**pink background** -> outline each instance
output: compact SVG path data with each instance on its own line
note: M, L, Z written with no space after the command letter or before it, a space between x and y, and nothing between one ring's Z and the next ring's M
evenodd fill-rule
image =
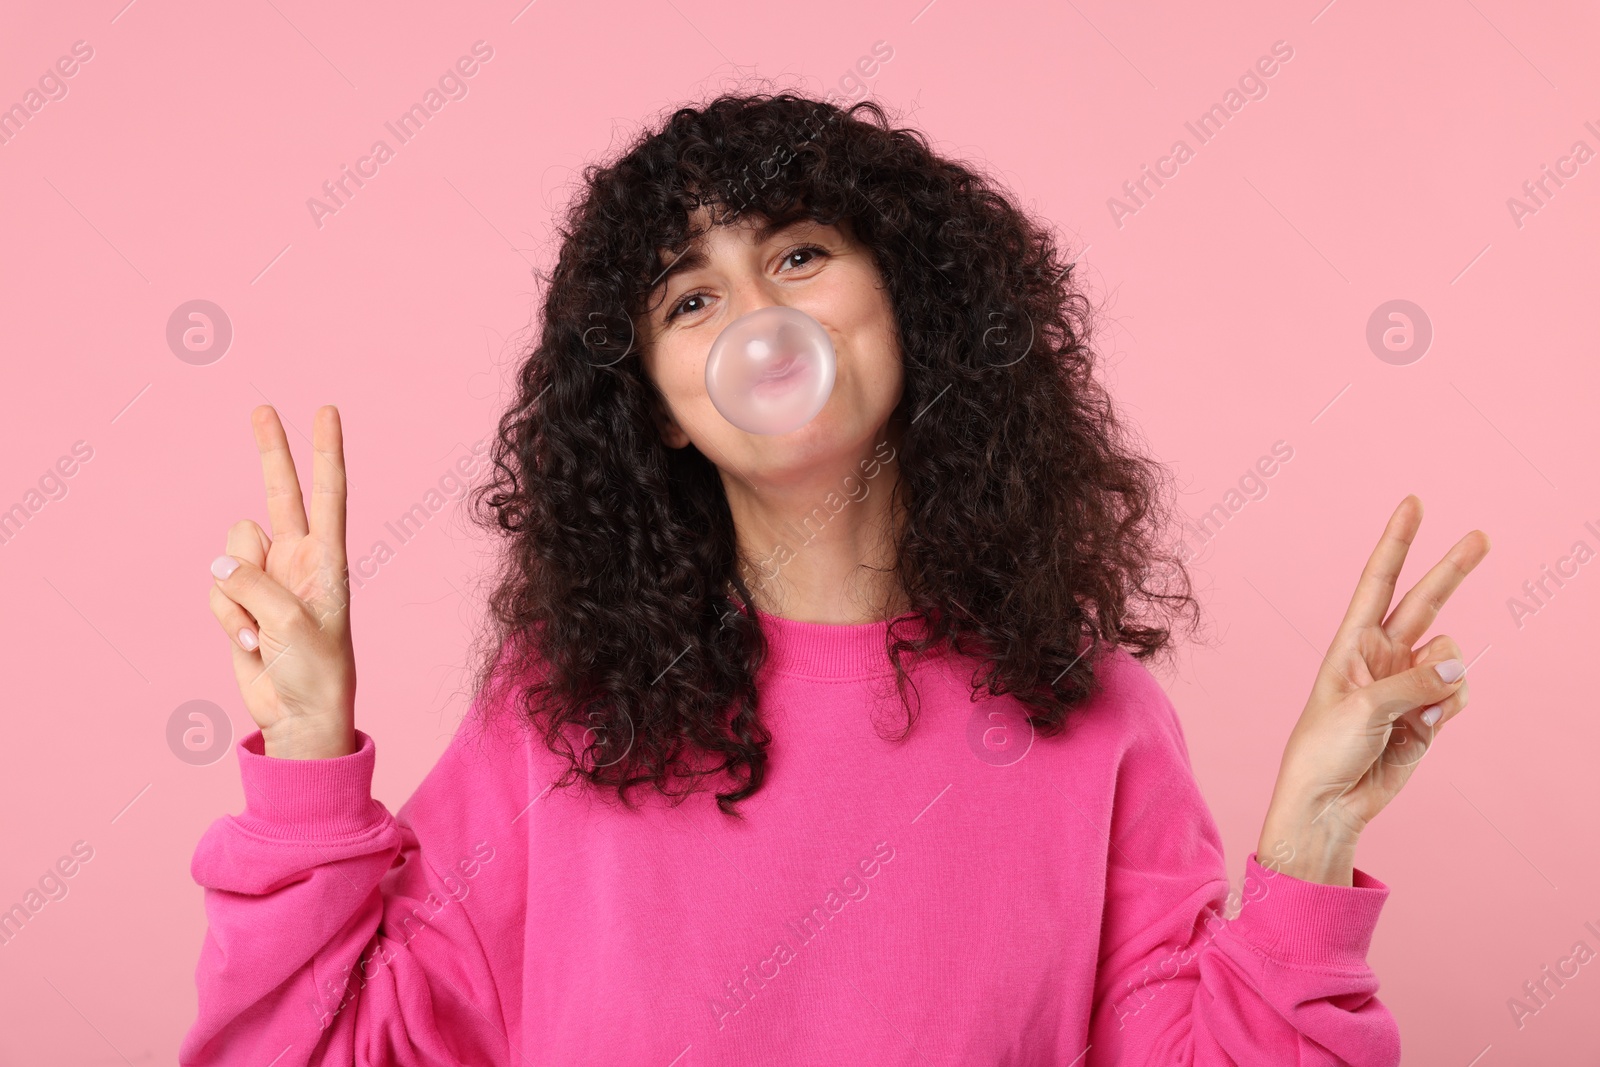
M1470 660L1473 701L1363 840L1357 864L1393 887L1370 957L1413 1064L1578 1065L1600 1057L1600 963L1591 963L1519 1030L1506 1002L1600 923L1595 700L1581 673L1594 663L1600 563L1590 562L1519 626L1509 602L1581 540L1600 550L1594 325L1600 161L1590 161L1519 227L1506 202L1580 140L1600 151L1596 13L1579 2L1233 3L1221 11L1083 0L1055 8L951 0L770 6L703 0L611 6L520 0L351 12L296 0L231 5L115 0L11 9L0 42L0 107L19 101L81 39L94 54L0 149L1 259L0 509L20 502L79 440L94 453L0 550L0 653L6 665L5 740L0 753L0 909L19 901L80 840L94 856L0 953L0 1063L170 1063L195 1010L192 976L205 924L188 859L206 825L242 805L233 753L202 767L178 760L165 739L172 710L197 698L227 709L236 739L250 729L207 598L209 565L234 520L266 517L248 413L262 401L279 407L305 475L312 410L337 402L347 430L352 558L381 538L397 551L356 595L361 726L380 740L376 794L396 809L432 764L465 708L464 648L482 605L483 543L452 502L404 547L385 530L492 429L535 305L532 269L552 266L551 222L584 164L602 160L654 116L757 75L803 90L869 92L950 153L988 169L1077 248L1104 315L1100 336L1113 392L1182 486L1181 506L1197 521L1280 439L1294 455L1200 552L1193 565L1211 628L1163 678L1185 722L1198 776L1224 833L1236 884L1257 837L1282 745L1366 557L1396 503L1414 490L1428 508L1402 590L1474 526L1495 546L1440 619ZM494 58L335 215L314 223L305 202L376 139L479 39ZM173 309L197 297L222 306L235 332L224 358L200 367L177 359L164 336ZM1365 340L1368 316L1392 298L1419 304L1435 328L1430 350L1405 366L1379 360ZM1208 145L1185 130L1279 40L1294 53ZM1196 154L1120 227L1107 203L1181 137ZM844 78L881 40L894 51L869 79Z

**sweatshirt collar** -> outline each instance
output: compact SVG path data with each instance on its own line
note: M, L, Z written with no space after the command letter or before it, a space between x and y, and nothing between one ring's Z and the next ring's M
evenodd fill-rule
M862 679L894 671L886 650L889 620L862 623L844 624L799 621L770 614L757 608L756 613L766 637L769 651L764 670L790 676L834 680ZM926 623L918 619L897 627L897 636L919 637L926 633Z

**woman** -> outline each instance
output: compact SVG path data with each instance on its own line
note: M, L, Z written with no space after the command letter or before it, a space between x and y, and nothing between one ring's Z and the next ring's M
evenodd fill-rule
M310 517L276 412L255 411L272 529L235 524L211 594L256 731L238 745L247 809L211 825L192 863L211 921L198 972L200 1016L182 1046L182 1063L465 1065L554 1063L1397 1064L1400 1039L1364 957L1388 887L1352 866L1359 832L1402 787L1437 730L1467 703L1460 648L1445 635L1414 647L1489 542L1475 530L1388 610L1422 508L1408 495L1387 525L1294 727L1238 901L1173 708L1142 661L1172 645L1165 618L1196 607L1180 563L1159 542L1161 468L1131 451L1093 370L1085 300L1048 235L991 186L864 102L848 110L784 94L728 97L676 113L613 164L586 172L513 407L500 422L493 483L479 493L508 544L471 713L420 788L395 816L369 794L376 745L354 725L355 677L347 599L344 459L337 411L318 411ZM800 308L825 326L837 352L837 383L817 418L791 434L754 436L725 421L705 393L708 348L728 322L769 304Z

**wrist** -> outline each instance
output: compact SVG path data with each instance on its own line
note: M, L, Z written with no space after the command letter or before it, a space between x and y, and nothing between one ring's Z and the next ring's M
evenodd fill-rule
M1285 802L1275 799L1264 821L1256 853L1258 865L1307 882L1349 886L1353 884L1354 856L1360 833L1338 818L1334 809L1326 804Z
M352 754L357 750L353 721L347 720L332 724L315 722L298 717L289 717L262 728L263 752L268 757L284 759L321 759L338 758Z

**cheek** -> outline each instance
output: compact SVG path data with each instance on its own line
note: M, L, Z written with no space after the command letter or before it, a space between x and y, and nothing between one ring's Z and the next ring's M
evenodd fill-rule
M903 369L896 353L891 349L889 357L892 362L883 371L881 406L883 414L887 415L899 403L904 387Z
M675 403L691 407L710 404L705 379L706 353L697 351L690 353L686 353L677 366L673 381Z
M857 417L875 421L887 416L899 401L904 386L903 369L893 339L871 335L855 346L850 369L835 386L835 391L843 391L850 398L845 402L855 410Z
M883 377L890 367L899 368L898 336L887 294L870 279L864 277L843 282L839 291L831 295L835 302L829 310L853 352L854 360L863 374L876 378Z
M645 372L669 403L676 407L692 404L696 398L705 396L704 370L706 353L686 344L680 345L668 344L655 349L644 363Z
M891 405L898 397L903 385L904 370L896 333L886 311L884 321L871 334L870 348L865 354L866 371L873 392L886 394Z

